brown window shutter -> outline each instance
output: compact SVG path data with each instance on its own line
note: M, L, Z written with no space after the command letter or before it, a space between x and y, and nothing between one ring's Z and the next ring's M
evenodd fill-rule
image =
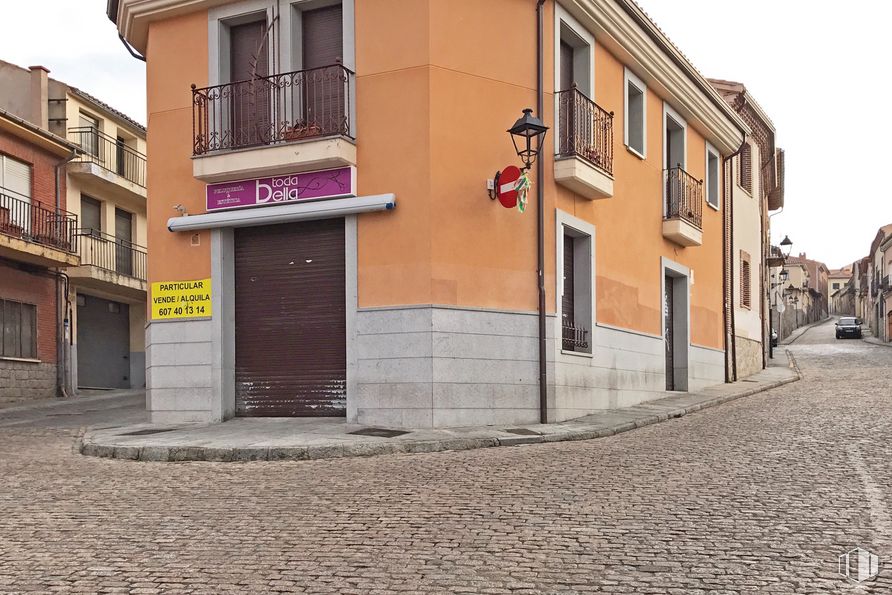
M230 82L252 79L254 74L261 77L268 76L268 44L264 42L266 30L266 23L264 19L229 27L230 41Z
M342 6L338 4L335 5L302 12L302 33L303 69L310 69L333 65L342 61L343 55Z
M751 308L751 269L750 256L745 252L741 252L740 282L741 284L741 306L747 308Z
M740 153L738 173L738 181L740 186L748 192L752 193L752 152L750 143L745 143Z

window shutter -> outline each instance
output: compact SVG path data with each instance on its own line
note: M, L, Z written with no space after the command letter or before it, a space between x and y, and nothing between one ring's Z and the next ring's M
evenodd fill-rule
M303 69L310 69L333 65L343 60L343 45L342 8L340 3L332 6L304 11L302 15L302 31Z
M748 308L751 308L751 267L750 258L748 254L742 251L741 256L740 279L741 289L740 293L741 297L741 306Z
M268 76L268 48L264 40L266 29L266 21L264 19L248 23L231 26L229 30L230 36L230 82L249 80L255 74L260 77ZM256 73L254 65L256 59Z
M751 146L749 143L745 143L740 153L738 173L739 177L739 185L748 192L752 193L752 155Z
M30 202L31 194L31 166L27 164L5 156L2 159L2 177L0 177L0 185L13 192L14 198Z

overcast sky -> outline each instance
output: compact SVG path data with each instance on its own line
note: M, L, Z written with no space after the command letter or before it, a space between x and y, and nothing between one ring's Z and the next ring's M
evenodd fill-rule
M743 82L772 119L778 132L778 144L786 150L786 210L771 219L775 241L789 233L796 253L803 251L834 269L866 255L878 227L892 221L892 206L883 174L891 167L885 150L892 133L892 123L881 103L891 85L879 59L892 55L892 38L886 29L892 9L884 3L870 3L870 11L839 10L839 3L828 0L796 1L765 0L637 0L648 13L705 76ZM3 17L0 21L0 58L22 65L42 64L51 70L51 75L99 97L139 121L145 123L144 65L127 54L105 13L106 0L32 0L28 2L3 1Z

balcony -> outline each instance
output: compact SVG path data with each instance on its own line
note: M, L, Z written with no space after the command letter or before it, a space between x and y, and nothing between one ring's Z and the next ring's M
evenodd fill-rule
M74 266L78 264L76 231L77 225L77 216L65 211L47 208L39 202L0 187L0 256L45 267L59 267Z
M351 113L353 108L351 96L354 73L340 64L229 83L200 89L193 86L193 176L207 182L352 166L356 164L356 148L352 138Z
M137 245L94 230L77 230L77 235L80 248L80 266L68 272L71 279L78 285L102 291L113 296L121 296L144 300L146 288L146 267L147 257L145 248Z
M679 166L665 171L665 213L662 228L664 237L682 246L697 246L702 245L702 222L703 182L696 179Z
M116 197L146 199L146 156L116 139L106 135L92 127L77 127L68 129L69 139L83 149L83 153L73 160L69 167L69 173L78 178L88 188L100 194L110 194Z
M613 197L613 113L606 111L588 98L575 87L557 93L558 113L557 152L554 168L556 181L585 198L594 200Z

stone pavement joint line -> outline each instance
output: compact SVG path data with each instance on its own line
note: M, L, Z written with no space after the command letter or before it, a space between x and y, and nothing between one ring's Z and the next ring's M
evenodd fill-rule
M358 428L336 418L296 419L273 418L239 418L219 424L166 427L143 424L86 431L75 446L83 455L134 461L173 462L198 461L227 462L264 461L292 461L407 453L424 453L595 439L613 435L684 416L691 413L779 387L802 378L788 350L768 368L744 381L710 387L698 393L665 393L669 396L622 409L609 410L566 422L505 427L489 426L414 431L391 439L347 434Z

